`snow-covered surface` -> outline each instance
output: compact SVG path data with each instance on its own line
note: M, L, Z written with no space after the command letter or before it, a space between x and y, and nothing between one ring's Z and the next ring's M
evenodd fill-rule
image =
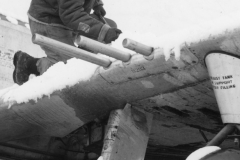
M25 26L29 29L30 29L30 25L29 24L25 24Z
M67 64L62 63L64 62L59 62L48 69L49 70L42 75L31 79L26 83L20 86L16 84L8 88L1 90L0 91L0 99L1 99L5 102L10 102L10 103L14 102L14 101L18 103L27 102L30 100L35 100L36 102L38 98L42 98L43 94L44 95L48 96L55 91L60 90L68 86L70 87L74 85L80 81L86 81L90 79L95 72L98 66L94 64L81 60L73 58L69 60L68 60ZM10 104L9 108L12 105Z
M187 28L169 33L164 35L158 36L160 35L155 35L154 33L150 34L148 33L144 34L139 34L128 32L126 32L122 34L117 42L113 43L113 46L115 46L118 48L122 48L122 44L120 42L125 38L130 38L134 40L138 41L144 44L151 46L155 48L162 48L164 51L164 53L167 61L168 57L169 59L170 53L175 53L175 57L178 59L180 55L180 49L182 45L191 43L196 42L207 39L212 36L216 36L220 34L223 34L227 32L230 32L237 28L239 29L240 27L240 12L236 12L234 13L228 14L220 17L216 19L213 19L209 21L205 21L199 24L193 25L189 25Z
M8 92L1 95L0 96L5 102L10 101L15 101L18 103L27 102L31 99L36 100L44 95L49 95L56 90L60 90L67 86L71 86L80 81L89 79L93 74L97 66L80 60L73 59L69 61L66 65L62 63L59 63L50 68L48 71L41 76L33 79L23 85L19 87L15 87L11 88ZM182 44L188 43L195 42L209 38L209 36L215 36L213 35L223 34L228 31L229 32L236 28L240 28L240 12L228 15L227 15L218 19L214 20L190 27L175 33L176 32L160 37L156 35L137 35L133 33L125 33L134 39L140 40L142 44L143 43L150 44L156 48L163 48L166 60L170 57L170 53L174 52L177 59L180 55L180 49ZM123 34L120 38L124 38Z
M216 146L206 146L208 147L204 147L197 150L191 154L190 154L186 160L199 160L204 157L210 154L211 153L221 150L222 149Z
M17 19L14 18L10 16L6 16L6 19L9 21L14 24L18 24L18 23Z

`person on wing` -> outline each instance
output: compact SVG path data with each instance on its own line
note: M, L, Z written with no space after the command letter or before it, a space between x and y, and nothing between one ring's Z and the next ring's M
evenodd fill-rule
M98 41L107 44L115 41L122 32L118 29L115 22L105 17L107 24L105 22L103 18L106 14L103 4L101 0L32 0L28 13L29 21L30 28L33 36L36 33L54 39L72 46L74 46L74 40L77 35L83 35L87 37ZM57 62L61 61L65 62L72 57L60 54L56 51L50 48L42 46L41 47L46 53L47 57L41 58L34 58L27 54L21 51L16 52L14 56L13 63L15 67L13 74L13 78L14 82L20 85L24 84L28 79L30 74L40 75L45 72L48 68ZM91 14L90 13L92 9L95 13Z

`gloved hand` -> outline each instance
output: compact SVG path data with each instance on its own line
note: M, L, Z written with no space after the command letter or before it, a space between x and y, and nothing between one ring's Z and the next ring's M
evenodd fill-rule
M99 5L93 8L94 12L95 15L104 17L106 14L106 12L104 8L103 9L103 5Z
M108 43L106 44L113 42L111 41L115 41L119 36L122 32L122 31L116 28L110 28L106 34L105 38L104 39L105 43Z

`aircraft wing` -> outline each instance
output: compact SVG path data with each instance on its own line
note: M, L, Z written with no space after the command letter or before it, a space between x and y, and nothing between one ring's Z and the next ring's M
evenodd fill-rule
M167 61L161 49L154 53L154 57L151 61L139 54L133 55L130 64L125 64L120 61L116 61L107 69L99 67L89 81L81 81L70 87L55 91L49 95L46 95L36 101L33 99L26 103L18 103L15 101L6 101L1 98L0 105L0 142L5 142L11 140L38 135L61 137L65 136L83 125L97 118L107 116L111 110L123 108L128 102L132 105L154 114L154 116L149 143L149 154L153 156L159 147L163 156L178 154L184 156L188 155L190 150L202 146L205 142L201 132L205 134L208 139L212 138L222 127L222 123L213 91L204 62L204 58L207 53L213 51L224 51L239 55L240 29L235 30L221 34L212 36L206 39L181 46L180 60L176 60L172 55ZM176 146L181 146L181 150L177 150ZM12 73L7 73L8 77ZM170 148L175 146L176 149Z

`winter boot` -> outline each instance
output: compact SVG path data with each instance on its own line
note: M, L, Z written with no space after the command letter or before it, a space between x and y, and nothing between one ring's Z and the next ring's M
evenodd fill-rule
M14 82L20 85L28 81L30 73L31 74L40 75L40 73L38 72L36 64L39 59L40 58L34 58L29 55L28 54L21 51L17 51L19 52L16 52L13 59L13 63L15 67L13 74L13 78Z

